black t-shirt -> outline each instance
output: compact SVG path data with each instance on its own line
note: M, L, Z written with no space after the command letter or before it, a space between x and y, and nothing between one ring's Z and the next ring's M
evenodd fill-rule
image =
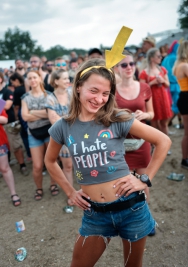
M45 90L52 92L54 92L54 88L48 83L48 80L49 74L47 74L44 79L44 86Z
M14 93L5 86L1 91L0 89L0 99L2 99L6 101L6 100L10 100L12 101L12 105L9 110L6 110L7 116L8 114L8 123L14 122L15 120L15 116L13 106L14 97Z
M24 95L26 91L24 85L20 85L22 86L15 87L14 95L14 99L13 103L15 106L19 106L21 109L21 99L22 95Z

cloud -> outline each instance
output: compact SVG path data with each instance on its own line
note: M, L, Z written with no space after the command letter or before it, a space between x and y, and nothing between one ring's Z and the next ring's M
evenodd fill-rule
M45 50L53 46L58 44L68 48L83 48L88 49L92 47L99 47L101 43L105 46L112 46L115 39L119 31L123 25L133 28L133 32L127 44L139 44L148 33L153 33L160 32L165 30L177 28L177 11L178 5L177 0L165 1L167 0L136 0L132 1L128 0L97 0L93 1L83 0L39 0L26 1L24 0L8 0L2 4L0 12L0 22L1 24L0 39L8 27L13 28L17 26L22 30L30 32L33 40L38 40L38 45L42 45Z
M38 23L45 19L44 18L48 17L48 18L52 16L54 14L51 14L50 10L45 8L46 1L45 0L35 1L11 0L5 1L7 2L2 3L0 11L0 21L1 25L11 24L13 25L26 24L28 25L32 23Z

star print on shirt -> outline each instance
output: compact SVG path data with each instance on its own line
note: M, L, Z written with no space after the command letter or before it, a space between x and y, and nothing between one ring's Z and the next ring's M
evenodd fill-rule
M90 135L86 134L85 133L84 138L88 139L90 137L88 136Z

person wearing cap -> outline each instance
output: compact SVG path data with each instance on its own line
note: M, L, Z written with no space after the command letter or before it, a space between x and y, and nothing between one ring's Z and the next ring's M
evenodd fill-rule
M103 56L102 51L100 49L96 48L93 48L89 50L88 55L89 59L96 58L102 58Z
M155 38L151 36L147 36L147 37L143 39L142 50L142 51L144 58L142 61L142 63L139 68L139 70L140 72L146 68L147 66L146 54L148 50L154 47L155 47Z
M151 36L149 36L143 39L142 50L142 51L145 55L149 49L155 47L156 42L155 44L155 38Z

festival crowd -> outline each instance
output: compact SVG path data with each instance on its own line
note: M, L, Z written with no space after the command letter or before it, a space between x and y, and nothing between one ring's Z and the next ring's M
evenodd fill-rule
M10 164L12 160L16 159L19 165L20 173L25 176L29 175L28 163L32 162L32 174L35 186L34 200L38 201L43 198L43 172L48 169L50 176L49 186L52 196L58 195L60 188L65 188L65 193L69 186L73 187L73 178L77 179L78 183L82 183L85 168L95 165L98 159L103 166L109 160L104 152L93 153L85 159L84 156L72 157L77 151L76 144L72 151L71 145L75 142L73 138L73 128L77 132L87 128L88 133L92 136L92 124L86 125L84 114L88 117L88 107L85 99L87 92L83 94L84 87L93 83L107 88L105 81L115 84L114 92L109 94L107 89L103 94L103 98L109 98L113 93L115 104L114 109L129 110L131 115L116 115L118 119L114 119L113 126L119 121L122 126L121 131L125 129L127 142L134 140L138 140L138 147L128 150L125 143L124 161L128 165L127 170L147 185L143 189L149 203L149 194L150 180L144 181L143 174L147 173L152 157L160 158L158 141L153 140L144 133L144 127L150 126L150 129L157 129L166 143L168 143L169 128L176 116L179 122L178 127L184 130L182 142L182 158L178 160L183 168L188 169L188 41L175 41L171 44L167 44L157 49L155 39L151 36L144 38L141 46L133 54L128 48L123 51L125 58L105 74L105 70L95 66L103 66L104 52L97 48L92 48L87 55L78 55L73 51L68 55L63 55L54 59L48 59L44 56L40 58L36 55L31 55L29 62L19 58L15 60L15 68L5 69L0 69L0 172L6 183L10 192L12 204L16 207L21 204L21 199L16 192L13 172ZM94 206L94 202L86 201L89 197L93 200L95 198L86 186L92 182L88 179L88 183L82 184L86 191L80 195L85 202L81 203L78 198L67 193L67 205L63 208L66 213L74 212L74 205L78 206L85 210L87 202ZM85 140L81 142L83 151L94 151L95 146L83 146L90 135L83 131ZM145 235L155 235L155 222L150 218L151 223ZM66 181L55 178L53 167L61 177L60 170L65 175ZM107 130L112 115L105 123L101 111L97 118L101 119ZM73 126L72 130L62 119L68 117ZM132 192L130 188L117 193L122 196L122 192L127 196ZM101 130L101 137L108 137L111 132ZM131 126L134 118L141 123L137 126ZM96 94L97 88L92 84L91 94ZM96 147L105 146L96 138ZM93 170L91 176L97 177L100 166L97 171ZM106 182L103 173L98 183ZM91 108L97 109L96 104L90 100ZM87 236L83 227L80 231L81 236ZM166 154L171 155L170 144L167 148ZM108 173L115 172L112 166L108 168ZM111 158L115 157L116 151L111 151ZM72 266L79 266L74 258ZM135 131L138 127L141 133L137 135ZM114 74L115 81L108 76ZM112 110L108 109L107 113L112 114ZM91 69L95 70L89 77ZM123 119L127 123L125 128ZM99 246L103 250L102 242ZM118 168L117 162L113 165ZM91 81L94 76L96 81ZM77 242L77 247L82 240ZM100 81L97 76L102 77ZM177 180L178 176L172 178ZM95 127L99 127L96 122ZM134 256L134 246L132 252ZM131 258L126 260L131 262ZM79 167L82 172L78 171Z

